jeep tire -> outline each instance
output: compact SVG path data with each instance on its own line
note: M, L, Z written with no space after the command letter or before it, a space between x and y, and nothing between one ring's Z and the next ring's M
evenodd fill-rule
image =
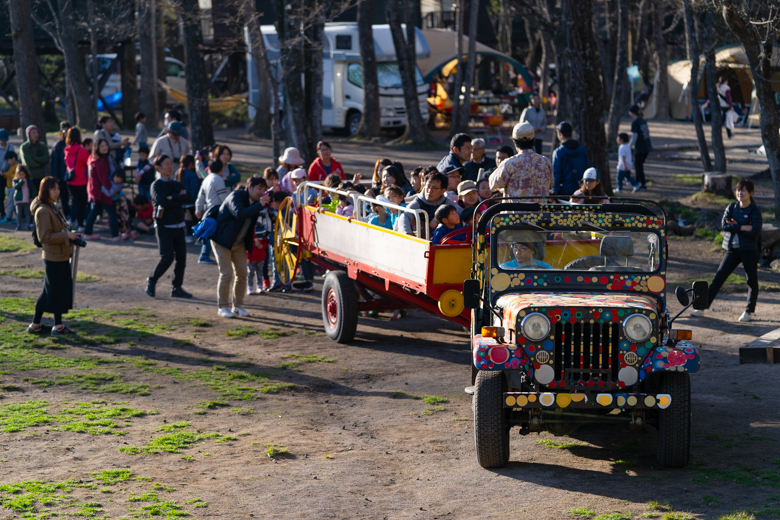
M332 340L338 343L348 343L354 339L358 320L358 303L357 296L353 281L349 277L346 272L336 270L328 273L323 284L322 295L322 314L324 326L327 336Z
M503 393L507 387L506 381L502 371L479 371L476 378L473 400L475 445L478 463L484 468L497 468L504 467L509 459L509 431L510 427L507 420L507 410L503 406Z
M687 465L690 451L691 408L690 401L690 383L689 374L684 372L660 373L659 394L668 394L672 397L670 407L658 411L658 434L659 438L657 458L659 463L664 467L673 468L681 468Z

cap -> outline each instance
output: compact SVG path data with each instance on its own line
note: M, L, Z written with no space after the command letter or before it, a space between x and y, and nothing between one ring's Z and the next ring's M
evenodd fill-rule
M3 128L4 129L0 129L0 141L8 141L9 139L9 134L7 130Z
M599 180L599 171L592 167L585 170L585 171L582 178L584 180Z
M470 180L467 180L460 183L457 188L457 192L459 196L464 195L468 193L473 191L477 191L476 183Z
M448 176L453 176L455 175L462 176L464 172L464 168L462 167L458 167L454 165L447 165L441 173Z
M556 129L566 136L571 136L573 132L573 128L571 124L565 121L561 121L556 127Z
M522 141L533 140L535 137L535 132L533 127L530 123L526 122L522 122L515 125L512 132L512 139L515 140L524 140Z
M391 201L389 199L382 195L378 195L376 198L377 201L383 203L391 203Z
M302 179L306 178L307 174L306 170L302 168L298 168L294 170L290 173L291 179Z
M279 162L283 164L288 164L296 166L304 163L304 160L300 157L300 153L298 149L293 147L285 148L284 154L279 158Z
M168 124L168 129L173 135L180 136L184 133L184 129L182 123L177 121L173 121Z

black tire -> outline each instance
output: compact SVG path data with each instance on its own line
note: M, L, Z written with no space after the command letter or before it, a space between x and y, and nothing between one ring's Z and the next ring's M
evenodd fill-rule
M479 371L476 378L473 400L475 445L478 463L484 468L500 468L505 466L509 459L510 444L509 439L509 428L506 411L503 407L503 393L507 387L503 372L499 371Z
M346 122L345 129L347 136L352 137L356 136L360 129L362 119L362 115L358 112L352 112L347 118Z
M325 331L329 338L338 343L348 343L353 340L356 332L358 317L358 303L357 296L353 282L345 271L331 271L326 276L322 291L322 313Z
M671 403L669 407L658 412L658 428L659 440L657 457L658 461L663 467L674 468L681 468L687 465L690 452L691 409L690 400L690 381L688 373L678 372L660 373L659 393L671 395Z

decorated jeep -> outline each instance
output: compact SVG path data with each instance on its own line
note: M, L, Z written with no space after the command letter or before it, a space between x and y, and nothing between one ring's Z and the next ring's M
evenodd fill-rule
M542 204L514 199L494 204L482 213L475 228L472 249L472 278L464 283L464 304L471 312L473 408L476 452L479 465L488 468L503 467L509 459L510 429L518 425L521 434L546 431L560 436L587 422L623 422L630 430L654 426L658 432L658 460L665 467L683 467L688 461L690 446L690 373L699 370L699 352L689 343L691 331L673 330L666 303L666 217L660 206L648 201L613 199L601 205L567 205L548 199ZM706 282L696 282L690 290L678 289L677 296L683 307L703 308L707 306Z

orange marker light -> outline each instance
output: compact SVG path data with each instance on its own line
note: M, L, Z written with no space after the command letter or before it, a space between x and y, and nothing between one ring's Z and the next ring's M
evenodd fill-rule
M685 340L692 340L692 331L688 330L674 330L671 335L674 339L678 341Z
M484 337L490 337L494 338L503 337L504 333L504 327L499 327L492 326L488 327L481 327L481 335Z

